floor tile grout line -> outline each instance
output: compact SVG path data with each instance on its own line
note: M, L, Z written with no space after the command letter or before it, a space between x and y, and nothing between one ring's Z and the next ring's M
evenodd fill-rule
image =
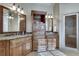
M51 53L49 52L51 51L45 51L43 52L48 52L53 56L55 56ZM41 51L40 53L42 53ZM40 56L41 56L41 55L40 54Z
M49 52L54 56L55 56L50 50Z

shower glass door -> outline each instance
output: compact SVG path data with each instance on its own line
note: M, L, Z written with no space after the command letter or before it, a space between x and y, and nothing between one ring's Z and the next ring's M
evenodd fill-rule
M65 16L65 46L67 47L76 48L77 44L76 46L76 26L77 28L76 21L77 23L76 19L76 15L67 15L69 16Z

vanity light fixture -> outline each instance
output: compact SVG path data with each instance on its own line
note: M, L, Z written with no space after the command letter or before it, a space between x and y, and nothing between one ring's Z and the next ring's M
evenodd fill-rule
M22 7L22 10L18 4L18 7L16 7L15 3L13 3L12 10L18 12L20 14L24 14L24 11Z
M8 19L11 19L11 16L9 16Z
M53 18L53 16L50 16L50 18Z
M24 14L23 8L22 7L21 14Z
M8 18L9 19L14 19L14 18L10 12Z
M48 15L46 15L45 18L48 18Z
M11 19L11 13L9 13L8 19Z
M49 18L51 18L50 14L48 17Z
M53 16L51 15L46 15L45 18L53 18Z
M12 10L14 10L15 12L16 8L15 3L13 3Z
M8 19L14 19L14 17L13 16L9 16Z
M21 13L20 12L20 6L18 4L17 12Z

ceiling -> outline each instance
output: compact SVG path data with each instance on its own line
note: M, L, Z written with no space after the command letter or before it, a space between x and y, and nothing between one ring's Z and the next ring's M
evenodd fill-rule
M37 9L42 10L40 9L44 10L47 10L48 11L49 9L50 13L51 13L53 9L53 7L55 3L16 3L16 6L20 5L20 7L24 9L24 11L31 9ZM2 3L0 4L6 6L10 7L14 4L10 3Z

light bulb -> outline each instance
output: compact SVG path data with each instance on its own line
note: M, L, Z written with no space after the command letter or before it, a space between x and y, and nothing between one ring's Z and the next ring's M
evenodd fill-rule
M20 6L18 6L17 11L20 12Z
M16 10L15 2L12 7L12 10Z
M11 16L9 16L8 19L11 19Z
M46 14L45 18L49 17L47 16Z
M21 14L24 14L23 8L22 7Z
M49 16L52 18L53 18L53 16Z
M50 14L48 17L49 18L51 18Z

